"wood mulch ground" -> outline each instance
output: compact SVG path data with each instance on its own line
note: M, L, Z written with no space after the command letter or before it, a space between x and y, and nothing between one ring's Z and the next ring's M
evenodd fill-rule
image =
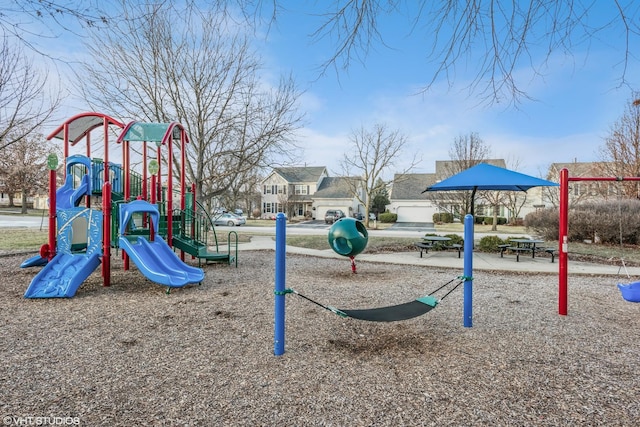
M0 410L5 426L26 417L71 417L82 426L182 425L187 426L291 425L304 426L534 425L539 426L586 425L633 426L640 420L640 305L623 301L612 277L569 277L569 316L557 315L557 276L477 271L473 282L473 328L462 327L463 291L459 288L426 315L402 322L377 323L341 318L294 295L287 295L285 355L274 357L274 251L242 251L238 268L208 264L204 283L166 292L164 288L148 281L134 268L123 272L118 257L113 257L112 287L104 288L99 273L94 273L71 299L26 300L22 297L37 269L19 269L25 255L0 257ZM437 268L358 262L358 274L351 274L348 261L291 255L287 257L286 285L324 304L342 308L367 308L405 303L454 278L458 271Z

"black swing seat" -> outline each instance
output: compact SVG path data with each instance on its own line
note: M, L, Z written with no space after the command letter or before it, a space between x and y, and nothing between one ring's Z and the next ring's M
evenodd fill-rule
M425 296L410 302L392 306L369 309L338 310L351 318L367 321L384 322L390 322L406 320L420 316L435 308L438 303L437 298L430 296Z

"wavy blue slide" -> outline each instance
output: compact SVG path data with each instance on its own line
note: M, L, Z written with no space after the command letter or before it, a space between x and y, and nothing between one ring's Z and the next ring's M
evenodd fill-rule
M59 253L35 276L24 295L25 298L68 298L73 297L80 286L84 281L100 264L101 253L94 253L88 256L86 255L66 253Z
M89 275L100 265L102 253L101 249L102 237L102 212L86 208L74 208L72 209L58 211L58 222L59 226L57 254L32 280L24 295L25 298L65 298L73 297L80 286ZM87 225L87 250L83 253L72 253L71 248L73 237L73 221L80 218L84 218Z
M171 287L181 287L191 283L200 283L204 278L204 270L186 264L174 253L169 245L156 233L152 242L141 236L137 236L137 242L132 242L122 235L119 239L119 245L130 257L144 276L157 283ZM159 213L157 207L145 201L139 200L120 205L120 231L126 230L126 226L132 217L133 213L140 212L148 213L154 225L154 230L158 230Z

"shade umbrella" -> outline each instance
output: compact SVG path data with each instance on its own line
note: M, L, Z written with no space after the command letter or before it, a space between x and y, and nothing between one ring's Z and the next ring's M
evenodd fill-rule
M546 186L559 186L559 184L554 182L538 178L500 167L485 163L481 163L426 188L422 193L429 191L472 191L471 200L471 213L473 216L475 192L478 190L526 191L533 187Z

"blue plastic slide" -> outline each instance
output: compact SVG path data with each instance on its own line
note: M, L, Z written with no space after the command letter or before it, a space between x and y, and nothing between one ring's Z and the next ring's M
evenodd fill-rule
M119 240L119 245L130 257L144 276L157 283L171 287L181 287L191 283L200 283L204 278L204 273L202 269L187 265L172 251L170 246L157 234L159 218L159 213L157 207L145 201L139 200L120 205L120 232L123 233L134 212L141 212L148 213L156 231L153 242L141 236L137 236L137 242L130 242L127 237L121 236Z
M32 257L27 259L21 263L20 267L23 268L35 267L40 266L46 265L48 263L48 259L47 258L43 258L39 255L36 255Z
M90 173L83 175L79 184L76 188L73 187L74 179L72 172L72 166L76 164L83 164L87 169L87 171L93 171L92 164L90 157L80 155L72 155L67 158L66 167L66 177L64 185L59 188L56 192L56 210L67 210L76 207L83 197L91 194L91 177ZM37 255L22 262L20 268L26 268L46 265L48 260Z
M64 185L59 188L56 192L56 209L69 209L75 207L79 202L83 196L91 194L91 174L92 168L91 163L91 159L86 156L80 155L72 155L67 158L66 167L66 176ZM81 180L78 186L74 189L74 177L72 173L72 167L77 164L81 164L85 166L89 172L82 176Z
M24 295L25 298L41 298L72 297L87 277L100 265L102 253L101 249L102 241L102 212L86 208L74 208L66 210L58 210L58 227L57 254L33 279ZM74 231L87 239L87 250L83 253L71 253L71 249Z
M80 254L63 253L59 253L35 276L24 295L25 298L52 298L73 297L80 286L84 281L100 264L100 253L94 253L88 256Z
M150 242L143 237L138 236L137 243L132 243L124 237L119 238L119 245L131 258L143 275L154 282L171 287L181 287L191 283L200 283L204 278L204 273L202 269L196 268L183 263L162 238L158 236L155 237L156 241Z

